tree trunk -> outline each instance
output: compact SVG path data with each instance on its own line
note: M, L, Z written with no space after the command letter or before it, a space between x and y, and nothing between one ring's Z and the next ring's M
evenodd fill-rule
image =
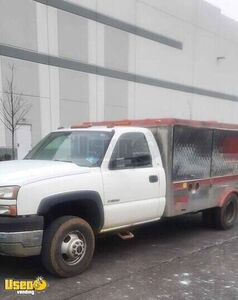
M12 160L15 160L15 131L12 131Z

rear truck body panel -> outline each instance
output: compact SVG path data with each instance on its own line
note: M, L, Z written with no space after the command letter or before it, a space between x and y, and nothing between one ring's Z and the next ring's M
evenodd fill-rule
M187 213L196 212L215 207L221 207L227 196L232 193L238 193L238 131L232 127L227 129L220 128L198 127L191 124L173 124L149 127L154 135L161 153L166 175L167 186L166 193L166 205L164 213L164 217L170 217Z

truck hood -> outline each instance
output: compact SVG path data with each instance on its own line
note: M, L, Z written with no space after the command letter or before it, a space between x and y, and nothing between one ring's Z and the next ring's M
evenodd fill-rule
M17 160L19 161L14 161L0 162L0 186L17 185L21 186L25 184L57 177L65 176L84 173L88 173L91 169L86 167L81 167L75 164L71 163L54 161L36 160Z

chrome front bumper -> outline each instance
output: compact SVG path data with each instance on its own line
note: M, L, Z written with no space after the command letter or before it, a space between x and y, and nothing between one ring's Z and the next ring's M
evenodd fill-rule
M41 253L41 249L43 234L43 230L39 230L35 231L15 232L0 232L0 255L14 256L21 257L31 256L38 255Z
M42 242L43 236L43 217L39 216L30 216L26 217L0 217L0 255L23 257L37 255L41 253Z

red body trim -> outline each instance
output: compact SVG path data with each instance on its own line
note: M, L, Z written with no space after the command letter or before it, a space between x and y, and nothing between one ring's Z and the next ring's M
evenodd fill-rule
M106 126L110 127L117 126L138 126L145 127L169 125L181 125L193 127L212 128L238 130L238 125L234 124L220 123L221 122L211 121L203 121L187 120L183 119L167 118L163 118L159 119L151 119L129 120L108 121L94 122L86 122L82 124L73 126L70 128L79 128L83 126Z
M238 194L238 190L230 188L226 188L228 189L225 189L221 195L220 195L218 203L218 206L221 207L223 206L226 200L230 194L234 193Z
M189 197L187 196L178 196L180 197L175 197L174 199L176 204L179 203L183 203L187 204L189 201Z
M173 182L173 187L174 191L180 190L187 189L187 186L185 189L183 186L184 182L185 184L186 182L188 187L191 183L192 185L198 183L201 185L199 186L207 186L211 185L211 179L200 179L196 180L186 181L186 180L182 182Z
M211 183L214 184L222 183L232 181L238 181L238 175L227 175L229 176L225 176L219 177L211 178Z
M180 190L184 189L183 185L184 183L191 184L199 183L201 187L202 186L205 186L214 185L227 182L236 181L238 182L238 175L227 175L229 176L213 177L215 178L206 179L202 179L187 181L186 180L181 182L173 182L173 187L174 191Z

